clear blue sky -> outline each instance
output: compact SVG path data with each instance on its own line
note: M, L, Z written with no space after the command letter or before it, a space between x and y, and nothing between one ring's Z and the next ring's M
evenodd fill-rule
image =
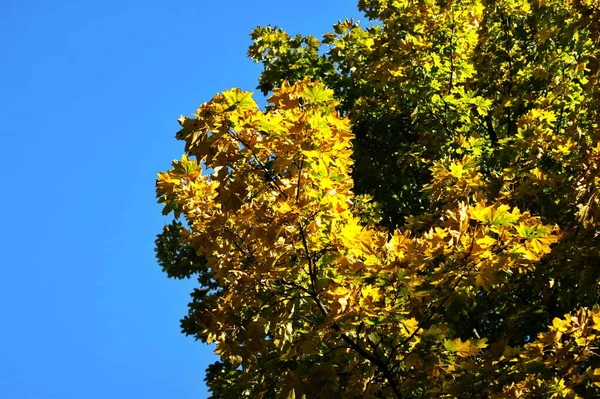
M355 0L285 1L65 1L5 1L0 1L0 236L0 398L14 399L121 398L205 398L204 368L215 359L210 348L180 333L179 320L185 313L192 283L166 279L154 259L153 240L165 222L155 201L154 186L156 172L167 169L172 159L181 157L182 144L174 140L179 114L191 114L201 102L209 100L214 93L236 86L249 90L255 89L260 68L245 57L250 30L257 25L276 24L293 33L324 34L337 19L359 16Z

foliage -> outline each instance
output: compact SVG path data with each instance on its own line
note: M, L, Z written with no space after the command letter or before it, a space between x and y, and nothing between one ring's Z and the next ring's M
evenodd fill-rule
M215 398L262 397L472 397L595 397L600 395L600 307L599 231L600 221L600 101L599 84L600 3L596 0L408 1L361 0L359 6L375 24L364 29L356 21L340 21L320 42L313 37L291 36L276 27L255 28L249 55L264 66L259 88L272 96L262 111L249 93L234 89L219 94L199 108L193 118L181 117L178 138L186 142L185 155L157 179L158 200L177 218L157 239L157 254L163 269L174 278L198 276L200 287L193 292L189 315L182 321L183 331L215 345L221 360L208 368L207 381Z

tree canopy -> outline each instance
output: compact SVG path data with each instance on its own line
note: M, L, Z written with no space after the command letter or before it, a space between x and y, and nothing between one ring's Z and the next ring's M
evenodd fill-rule
M258 88L269 97L267 107L260 109L249 92L233 89L216 95L191 117L182 117L177 138L185 142L185 154L157 179L157 194L165 212L175 218L155 240L158 260L169 277L198 279L188 314L182 321L183 332L215 345L220 360L208 368L206 380L214 398L390 397L405 398L588 398L600 396L600 128L600 0L360 0L359 7L372 24L364 27L354 20L339 21L321 40L311 36L293 36L274 26L255 28L248 56L264 65Z

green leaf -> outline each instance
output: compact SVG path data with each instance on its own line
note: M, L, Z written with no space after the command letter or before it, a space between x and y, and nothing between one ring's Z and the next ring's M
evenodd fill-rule
M327 89L320 85L309 85L304 88L303 93L303 97L311 103L320 104L328 102L332 100L333 90Z
M234 109L245 110L252 109L256 108L256 102L252 98L252 92L244 92L239 89L235 88L231 90L223 92L223 95L232 111Z

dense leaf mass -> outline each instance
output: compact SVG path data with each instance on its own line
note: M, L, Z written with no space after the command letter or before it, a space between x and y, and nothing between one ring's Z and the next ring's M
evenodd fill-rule
M291 36L277 27L255 28L249 56L264 65L258 88L270 96L266 107L260 110L250 93L234 89L216 95L190 118L182 117L177 138L186 142L185 154L157 179L158 200L175 219L156 240L158 260L170 278L198 277L199 284L182 325L184 332L215 346L221 360L208 368L206 379L214 398L262 397L267 398L361 397L366 398L591 398L600 396L600 153L600 0L360 0L359 7L372 22L367 28L352 20L340 21L321 41L311 36Z

